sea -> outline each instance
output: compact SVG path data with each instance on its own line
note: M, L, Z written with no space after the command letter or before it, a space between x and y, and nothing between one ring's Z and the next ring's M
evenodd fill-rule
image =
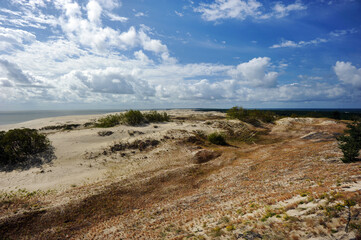
M124 111L124 109L98 109L94 110L46 110L24 111L0 111L0 125L12 124L19 123L36 119L54 117L64 116L79 115L87 115L102 114L116 112ZM289 111L293 111L297 112L301 111L314 112L329 112L338 111L341 113L356 113L361 114L361 109L298 109L300 108L294 109L277 108L269 109L264 109L260 108L259 110L269 110L278 112ZM215 111L226 112L227 109L200 108L196 108L192 110L205 111ZM168 109L157 109L160 110L170 110Z
M123 110L115 109L107 109L103 110L46 110L24 111L0 111L0 125L12 124L24 122L36 119L54 117L64 116L81 115L89 115L102 114L122 111Z

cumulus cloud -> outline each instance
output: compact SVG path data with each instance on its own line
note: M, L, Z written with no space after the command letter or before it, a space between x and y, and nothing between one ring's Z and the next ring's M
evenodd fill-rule
M207 21L215 21L223 19L233 19L244 20L248 17L256 19L266 19L274 17L279 18L284 17L288 15L293 11L299 11L304 10L308 8L299 1L288 5L278 2L272 8L267 11L265 11L262 3L256 0L216 0L212 3L202 3L197 7L193 10L202 14L202 18Z
M152 51L156 53L168 52L167 46L163 44L162 44L160 40L151 39L142 29L138 34L139 35L139 39L141 43L141 44L145 50Z
M99 52L103 52L111 48L117 48L121 50L127 50L134 47L141 46L145 51L150 51L163 56L169 55L167 46L157 39L152 39L147 33L147 29L143 27L137 31L134 26L131 26L128 31L121 32L109 27L103 27L102 24L101 17L103 10L102 6L98 0L90 0L86 6L87 19L82 17L82 9L77 2L58 2L56 5L58 9L62 10L64 14L60 18L60 26L66 34L69 39L76 42L93 49ZM125 21L128 19L109 13L107 13L111 20L121 21Z
M98 2L94 0L92 0L88 2L87 7L87 13L89 21L93 23L98 24L100 23L100 19L102 12L102 8Z
M267 70L270 66L270 58L266 57L260 57L252 59L248 62L239 64L237 67L229 71L229 75L235 79L245 84L256 87L265 87L267 88L276 86L278 73L276 72L267 72Z
M339 80L345 84L350 85L356 88L361 89L361 68L358 68L358 69L349 62L337 61L334 67L333 68Z
M71 88L79 90L80 89L87 91L91 90L90 91L98 93L107 93L120 95L125 94L137 95L138 97L145 98L155 95L155 89L146 82L136 77L126 73L125 69L110 67L112 68L98 69L94 70L74 71L69 74L65 77L68 78L71 83Z

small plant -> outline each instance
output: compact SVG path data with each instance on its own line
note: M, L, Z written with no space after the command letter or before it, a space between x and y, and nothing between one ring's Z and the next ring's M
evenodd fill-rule
M270 209L267 209L266 213L261 219L262 222L265 222L267 219L272 217L276 215L276 213L271 211Z
M214 237L218 237L223 235L224 233L221 228L217 226L218 227L213 228L212 230L212 234Z
M227 231L231 231L235 230L235 229L234 225L228 225L226 228Z
M97 133L99 134L97 135L104 137L105 136L109 136L113 134L115 132L111 131L101 131Z
M14 129L7 132L0 132L0 165L13 165L24 162L32 155L43 152L50 148L50 143L46 136L42 134L39 134L37 130L33 129L23 128L25 129Z
M345 163L347 163L355 161L359 154L359 152L361 148L361 121L355 121L352 123L347 125L347 129L345 130L343 135L342 135L337 138L339 146L339 147L342 151L344 156L340 159Z
M214 144L219 145L227 145L227 143L223 135L219 133L215 132L216 133L213 133L209 135L208 136L208 141Z

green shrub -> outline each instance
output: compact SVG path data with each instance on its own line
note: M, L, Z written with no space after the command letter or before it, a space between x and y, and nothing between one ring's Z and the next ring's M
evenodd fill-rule
M270 123L276 120L276 116L273 112L261 110L255 110L257 109L252 110L248 110L244 109L241 107L233 107L227 111L227 117L231 119L238 119L245 122L255 125L259 124L259 121Z
M342 159L341 160L346 163L352 162L355 161L359 154L359 152L361 148L361 121L355 121L352 123L347 125L347 129L345 130L343 135L342 135L337 138L339 146L339 147L342 151L344 155Z
M97 127L104 127L102 128L112 127L117 125L120 124L121 120L122 120L123 116L122 114L110 114L112 115L108 115L97 120L99 121L96 124Z
M169 121L169 115L166 113L161 114L156 111L150 111L152 112L142 114L139 110L129 110L122 114L118 114L108 115L102 118L98 119L98 123L95 125L98 127L111 127L115 126L119 124L125 124L133 126L143 124L141 123L150 122L160 122Z
M216 132L214 133L213 133L209 135L208 136L208 141L214 144L219 145L227 145L227 141L226 143L224 136L221 134Z
M138 110L129 110L123 114L123 122L126 124L134 126L134 125L138 125L142 124L145 120L145 119L142 113Z
M149 113L145 113L143 114L146 120L146 121L151 122L165 122L170 120L168 119L170 119L168 114L164 112L163 114L159 113L156 111L150 111Z
M0 165L12 165L26 161L29 156L39 153L43 152L50 147L50 143L46 136L42 134L39 134L37 130L33 129L23 128L25 129L18 129L10 130L7 132L0 132Z

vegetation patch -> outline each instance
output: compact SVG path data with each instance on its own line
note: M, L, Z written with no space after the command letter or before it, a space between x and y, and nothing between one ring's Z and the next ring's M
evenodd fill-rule
M145 123L160 122L164 122L169 121L170 117L165 113L161 114L156 111L152 111L148 113L142 113L138 110L129 110L124 113L116 114L111 114L97 120L99 121L94 125L97 127L101 127L105 128L109 127L113 127L120 124L124 124L132 126L135 126L140 125Z
M337 138L339 145L339 147L342 151L344 156L341 160L345 163L353 162L356 161L359 155L359 152L361 148L361 121L354 121L354 122L347 125L347 129L345 130L343 135L342 135Z
M224 137L221 133L220 133L215 132L207 136L208 141L214 144L219 145L228 145Z
M145 118L148 122L168 122L170 119L169 115L165 112L161 114L156 111L150 111L149 113L145 113L143 114Z
M109 115L108 115L97 120L99 121L94 125L97 127L105 128L109 127L113 127L117 125L122 121L123 117L123 115L121 114L111 114Z
M220 156L221 154L221 153L213 151L205 150L200 150L195 154L194 159L193 159L195 163L200 164L207 162L216 158Z
M238 119L256 126L260 124L260 121L267 123L271 123L275 121L277 117L276 114L270 111L258 110L254 109L252 110L244 109L241 107L233 107L227 111L227 117L231 119Z
M38 130L25 128L23 129L14 129L7 132L0 132L0 166L11 165L16 165L25 162L29 157L39 153L41 153L49 149L51 146L49 141L45 135L38 133Z
M105 136L109 136L113 134L115 132L111 131L101 131L97 133L99 134L97 135L104 137Z
M148 139L144 141L142 140L135 140L134 142L130 143L118 143L111 146L109 150L114 153L115 152L123 151L127 149L137 149L141 151L142 151L150 147L154 147L158 145L159 145L160 142L157 140L152 139Z
M41 130L72 130L79 127L80 126L82 125L78 124L64 124L62 125L58 125L46 126L42 128L38 129Z

